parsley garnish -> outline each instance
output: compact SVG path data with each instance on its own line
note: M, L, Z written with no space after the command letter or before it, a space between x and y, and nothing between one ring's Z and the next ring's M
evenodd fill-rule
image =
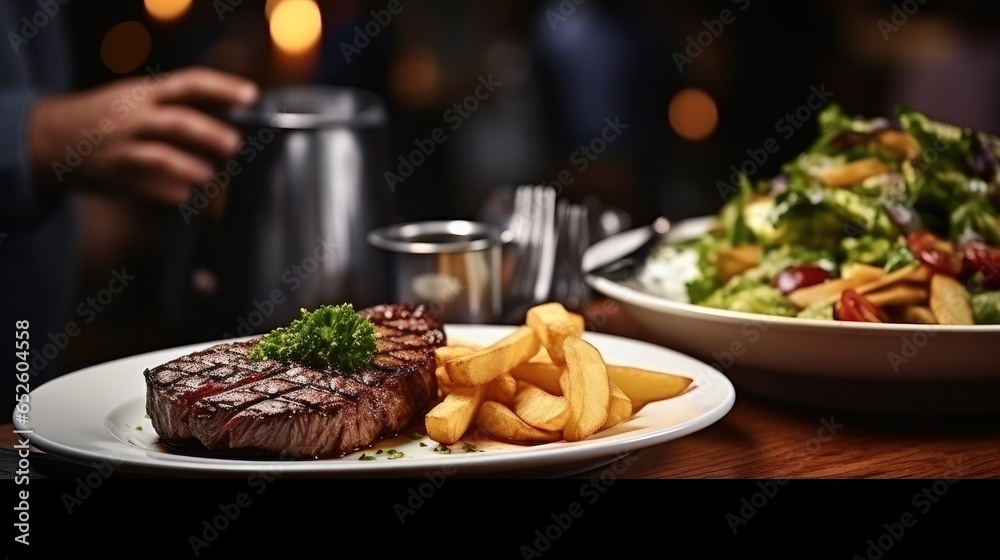
M284 363L294 362L314 367L331 367L343 372L354 372L365 366L376 352L376 341L379 337L371 320L358 315L350 303L335 306L325 305L311 312L301 308L302 317L293 321L288 327L280 327L267 334L249 351L248 358L252 361L271 359Z

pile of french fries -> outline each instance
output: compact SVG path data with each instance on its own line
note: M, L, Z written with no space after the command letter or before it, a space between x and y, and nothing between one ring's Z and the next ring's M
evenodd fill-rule
M477 348L450 345L436 349L436 373L442 400L425 415L425 427L430 438L446 446L456 443L474 426L487 432L492 439L510 443L535 444L559 441L579 441L624 422L649 402L671 398L685 391L694 380L685 376L633 367L607 364L599 351L584 339L584 317L566 310L560 303L554 302L531 307L526 316L526 323L487 347Z
M908 323L970 325L975 324L967 290L957 279L941 274L936 274L928 267L918 264L911 264L887 274L882 268L863 264L856 264L845 268L841 278L799 289L789 293L787 297L790 302L802 309L815 305L832 304L838 301L845 290L853 289L876 307L897 309L900 320Z

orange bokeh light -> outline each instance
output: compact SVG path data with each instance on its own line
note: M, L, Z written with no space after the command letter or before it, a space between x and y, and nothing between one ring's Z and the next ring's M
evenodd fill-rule
M702 90L695 88L687 88L678 92L670 101L668 109L668 119L671 126L678 135L687 140L694 141L704 140L714 132L718 123L718 111L716 103L709 94Z
M138 68L147 58L151 50L152 42L150 34L144 25L135 21L126 21L115 25L104 36L101 43L101 58L105 65L114 72L120 74L128 73Z
M265 13L268 20L270 19L275 7L281 3L286 0L266 0L265 5Z
M166 22L173 21L179 18L185 14L192 4L192 0L144 0L145 7L150 16L155 19Z
M423 107L432 102L441 83L441 71L440 64L430 48L422 44L410 44L400 47L390 63L389 74L389 83L396 96L405 104L411 107Z
M271 37L277 47L286 53L295 54L308 51L317 45L322 33L322 27L321 14L318 6L313 0L284 0L273 7L269 22Z

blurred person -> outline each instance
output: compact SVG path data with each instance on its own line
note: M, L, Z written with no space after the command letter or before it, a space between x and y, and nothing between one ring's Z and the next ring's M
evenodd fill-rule
M29 37L14 38L40 9L36 0L19 0L0 3L0 28L10 41L0 51L0 261L4 273L0 275L0 317L9 333L18 321L28 321L31 345L31 389L59 375L59 355L91 315L74 307L75 282L77 233L74 208L77 192L101 192L127 198L176 205L189 200L193 190L209 181L217 163L234 157L240 144L240 133L197 107L236 107L252 105L259 95L255 82L207 68L190 68L120 79L90 90L74 91L67 16L57 12ZM14 368L8 368L3 384L12 395L15 390ZM109 290L128 282L128 271L117 271ZM87 308L94 313L98 304Z

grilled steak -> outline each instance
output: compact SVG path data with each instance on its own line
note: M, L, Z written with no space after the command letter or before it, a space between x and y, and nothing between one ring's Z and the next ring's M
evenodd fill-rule
M259 339L242 342L223 343L146 370L146 409L158 434L166 443L184 443L194 438L210 449L237 449L254 450L289 458L338 457L369 446L379 439L395 435L422 416L428 406L437 396L434 349L447 343L442 324L427 307L404 304L386 304L360 310L358 314L372 319L378 333L377 352L365 369L350 374L272 361L250 362L246 355Z

